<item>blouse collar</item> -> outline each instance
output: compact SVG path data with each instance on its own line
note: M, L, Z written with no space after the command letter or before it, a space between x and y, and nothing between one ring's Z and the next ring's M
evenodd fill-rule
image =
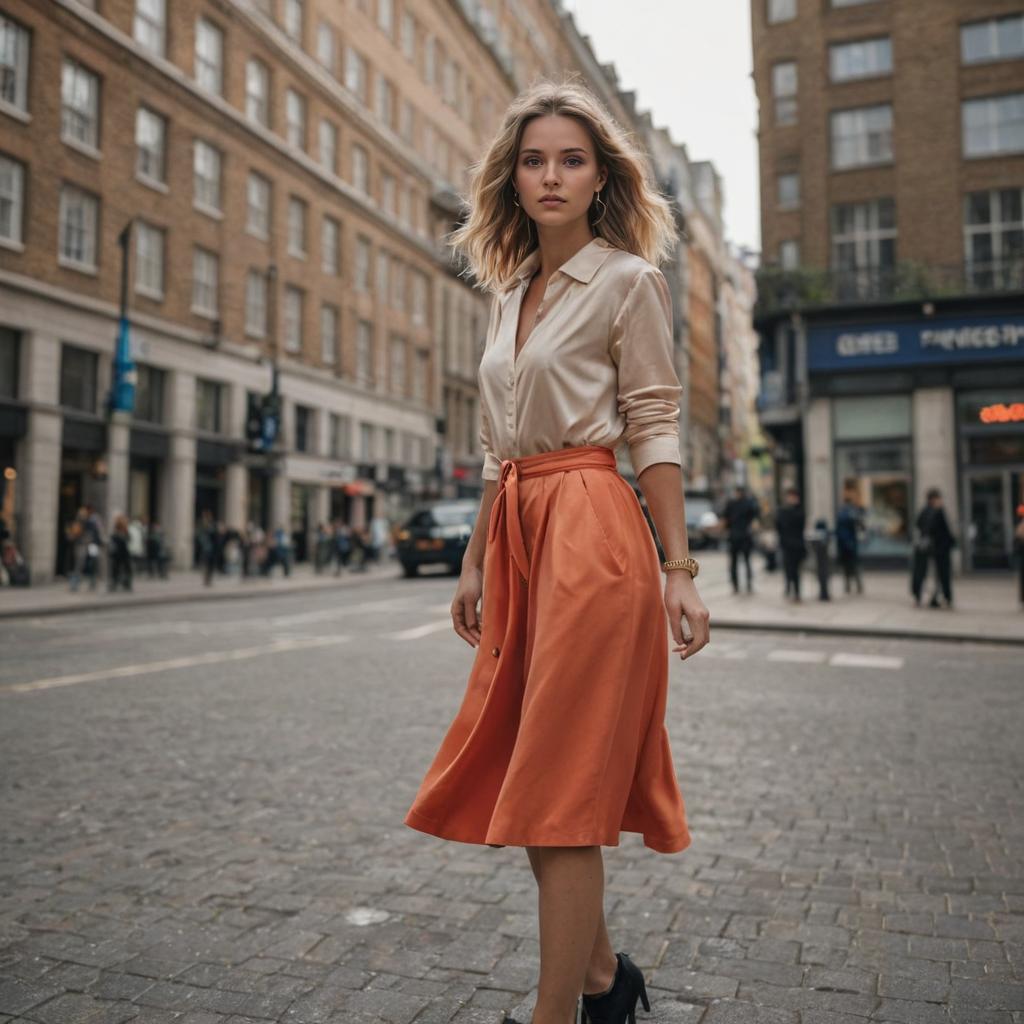
M589 282L605 260L615 248L608 240L598 235L593 238L564 263L557 270L585 284ZM527 280L537 271L540 260L540 251L537 247L525 257L514 271L507 287L510 288Z

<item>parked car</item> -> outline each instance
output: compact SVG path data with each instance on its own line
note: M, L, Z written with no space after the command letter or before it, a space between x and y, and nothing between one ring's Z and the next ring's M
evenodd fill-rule
M685 497L685 517L690 549L697 550L719 547L722 534L722 524L715 511L712 496L704 492L686 492Z
M422 565L446 564L453 575L460 572L465 551L472 533L479 508L479 501L470 499L459 499L434 503L415 512L396 534L396 553L406 577L415 577Z

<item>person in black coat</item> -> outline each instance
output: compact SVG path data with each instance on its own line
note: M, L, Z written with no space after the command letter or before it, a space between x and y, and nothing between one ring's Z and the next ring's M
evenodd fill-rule
M791 596L795 601L800 602L800 567L807 553L805 537L806 515L801 503L799 491L793 486L785 491L785 503L776 516L776 525L782 557L786 584L785 596Z
M930 562L935 565L936 580L929 606L935 608L941 607L938 595L941 591L947 607L952 607L951 572L951 551L956 545L956 540L949 526L944 509L941 491L937 488L930 488L926 495L926 504L919 514L916 522L917 536L914 547L911 589L917 605L921 604L923 588Z
M730 577L734 594L738 594L740 589L739 583L738 562L742 557L745 567L747 593L753 592L751 563L750 558L753 546L753 525L758 519L759 511L756 501L749 495L744 485L736 485L734 496L725 506L722 515L726 525L730 560Z

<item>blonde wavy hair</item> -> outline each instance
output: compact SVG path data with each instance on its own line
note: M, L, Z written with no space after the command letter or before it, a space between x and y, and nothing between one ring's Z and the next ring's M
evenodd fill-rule
M608 171L601 197L607 210L600 218L594 202L588 215L593 231L617 247L642 257L657 266L671 255L677 235L671 206L650 180L645 155L586 87L570 79L559 83L542 79L517 96L508 107L501 125L482 158L471 166L469 196L461 196L469 211L465 221L448 236L448 243L467 263L466 273L472 274L482 288L499 292L519 264L538 244L532 220L514 201L514 171L525 126L537 116L560 115L575 118L587 131L594 145L597 164Z

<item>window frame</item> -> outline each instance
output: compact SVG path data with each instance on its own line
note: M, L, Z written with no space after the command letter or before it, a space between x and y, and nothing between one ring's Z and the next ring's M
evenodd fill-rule
M833 110L829 111L829 170L835 172L890 165L895 161L894 132L894 115L892 102L885 102L874 104ZM855 140L858 142L857 149L866 151L870 149L872 133L883 137L886 131L888 135L888 153L877 159L865 159L841 164L837 162L837 141ZM864 127L857 134L850 133L837 140L836 127L837 119L853 117L860 114ZM872 132L866 128L867 120L870 114L876 111L888 111L888 127L881 132Z

